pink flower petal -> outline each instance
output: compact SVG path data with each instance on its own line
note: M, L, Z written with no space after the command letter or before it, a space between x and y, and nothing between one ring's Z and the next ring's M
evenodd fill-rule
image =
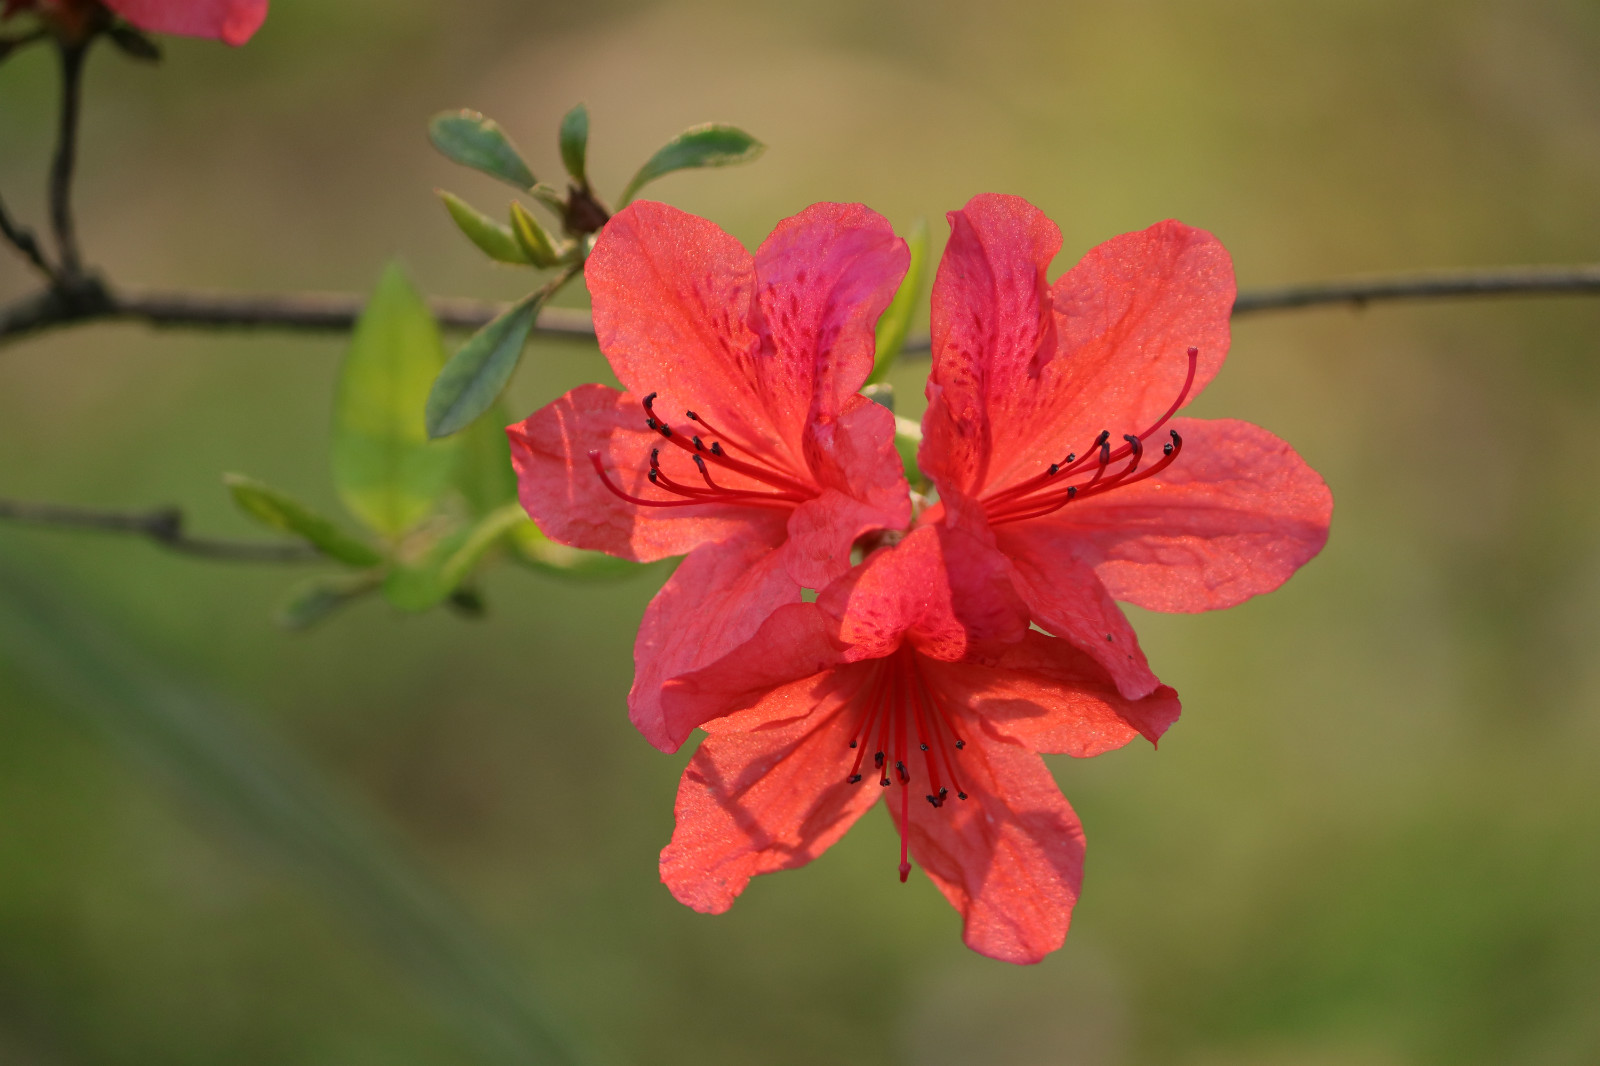
M1093 568L1112 596L1152 610L1192 612L1228 607L1278 587L1321 550L1328 536L1333 500L1327 485L1288 444L1260 427L1237 420L1175 419L1173 425L1185 441L1179 461L1154 478L1068 506L1047 519L1024 523L1033 539L1053 533Z
M909 851L963 918L963 942L979 953L1011 963L1035 963L1063 944L1083 876L1084 837L1081 824L1039 756L986 732L973 735L960 755L961 784L970 797L964 801L951 798L936 809L910 792ZM891 789L890 813L900 825L904 789Z
M242 45L251 38L265 20L268 10L268 0L104 0L107 6L138 28L152 33L191 36L220 40L235 46Z

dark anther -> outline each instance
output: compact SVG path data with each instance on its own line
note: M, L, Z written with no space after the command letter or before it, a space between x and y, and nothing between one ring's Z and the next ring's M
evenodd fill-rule
M1103 432L1101 442L1099 446L1100 452L1100 463L1102 466L1107 465L1110 461L1110 446L1107 438L1107 434Z
M716 456L721 457L725 454L724 453L720 442L713 442L710 449L711 453Z
M1059 470L1058 464L1052 463L1048 469L1047 476L1055 476Z
M909 775L903 762L897 761L895 765L896 770L902 783L909 781Z
M648 473L648 478L653 484L657 484L660 473L659 469L653 467Z
M925 743L921 743L919 746L921 750L925 752L929 750L929 745Z
M1176 430L1169 431L1174 445L1181 447L1182 442L1182 438Z
M880 783L879 781L881 787L887 787L891 785L891 782L886 775L881 778Z
M877 768L882 768L885 761L885 754L881 750L874 753L874 766Z
M1174 449L1173 445L1170 442L1163 445L1163 456L1170 456Z
M1125 434L1123 438L1128 444L1134 457L1142 456L1143 446L1142 442L1137 436Z
M1077 491L1077 486L1068 486L1067 499L1070 501L1075 498Z
M703 458L697 454L690 457L704 476L707 472L707 468Z
M650 416L647 420L647 427L651 430L656 430L660 427L658 421Z
M692 442L696 451L701 451L705 450L701 440L698 436L693 436Z
M959 740L959 738L954 745L957 750L962 750L965 746L964 740Z
M659 448L652 448L650 460L652 467L658 467L660 450Z
M691 421L700 421L697 415L694 411L690 410L686 412L686 417Z
M958 792L957 795L960 800L964 800L968 799L968 795L964 792Z
M643 399L643 405L645 409L653 414L652 405L658 394L657 392L652 392Z
M1075 453L1069 453L1065 459L1065 463L1070 465L1076 461L1076 457Z
M939 791L939 796L941 800L948 795L948 788L942 786Z
M849 747L854 750L858 745L858 741L854 740L849 741Z
M659 427L659 431L663 437L670 438L673 432L670 426L663 422Z
M858 773L852 775L847 779L847 783L854 784L859 783L862 779L862 775Z
M935 809L941 806L941 802L938 797L930 794L925 797Z

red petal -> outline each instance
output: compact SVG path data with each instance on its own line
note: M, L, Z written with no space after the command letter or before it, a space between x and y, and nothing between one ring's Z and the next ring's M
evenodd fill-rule
M732 437L724 445L775 460L792 473L804 470L797 423L792 436L784 437L769 412L760 383L760 339L754 326L755 260L738 241L711 222L660 203L637 200L607 222L584 269L600 346L625 389L639 397L657 393L656 410L675 428L687 428L686 411L695 410Z
M918 527L893 548L875 553L867 562L819 594L817 604L839 620L839 639L855 648L851 658L883 657L891 653L907 639L922 653L943 660L961 659L976 646L1020 640L1027 627L1027 612L1008 581L1008 565L988 540L944 524Z
M1152 610L1191 612L1228 607L1277 587L1320 551L1327 539L1333 501L1327 485L1288 444L1260 427L1237 420L1177 419L1173 424L1185 441L1179 460L1156 477L1071 505L1047 519L1017 524L1032 537L1054 536L1092 566L1112 596Z
M665 751L675 751L698 722L670 722L661 702L663 690L671 680L713 663L755 636L762 623L781 606L800 601L800 588L790 578L773 543L753 534L723 542L704 545L690 552L645 611L635 646L635 677L629 696L630 719L650 743Z
M1113 440L1148 430L1181 394L1191 345L1200 351L1192 396L1214 376L1227 353L1229 317L1235 293L1231 260L1212 235L1171 221L1103 243L1045 292L1043 272L1059 245L1058 231L1035 207L1016 197L980 196L951 216L953 231L933 292L934 360L920 461L942 487L979 496L1037 473L1069 452L1085 453L1100 430L1110 430Z
M1036 208L1017 196L981 195L948 216L952 231L936 276L931 301L933 365L928 386L930 402L920 460L924 469L941 484L976 496L991 476L991 463L1007 463L1019 442L1011 438L1030 427L1016 424L1010 409L1048 398L1037 397L1037 374L1054 349L1054 324L1045 272L1061 245L1060 230Z
M1135 700L1151 693L1159 684L1139 645L1135 631L1088 563L1074 557L1070 544L1039 522L1020 522L997 530L997 543L1012 565L1011 580L1040 627L1085 651L1107 670L1124 696Z
M873 367L875 323L891 301L910 261L906 246L883 217L859 204L818 203L779 223L755 254L759 306L766 343L757 367L763 395L785 441L820 423L823 430L856 394ZM819 474L827 467L826 444L806 440L808 455Z
M1083 453L1095 434L1109 428L1114 443L1124 433L1141 434L1158 420L1178 397L1187 374L1187 348L1199 348L1196 376L1189 396L1198 395L1220 369L1230 345L1229 322L1236 292L1232 261L1225 248L1210 233L1171 220L1108 240L1091 251L1053 286L1059 352L1064 359L1060 380L1048 391L1061 413L1052 421L1041 420L1036 429L1055 438L1051 443ZM1060 456L1042 457L1040 467Z
M523 507L546 534L561 543L644 562L684 554L702 544L754 533L774 544L782 539L786 515L780 510L714 505L687 507L643 507L628 502L606 488L587 455L598 449L607 474L621 490L639 498L669 500L674 497L648 483L649 457L652 448L663 448L663 468L695 484L699 474L675 449L645 427L643 410L637 398L600 385L583 385L533 414L524 422L507 429Z
M832 672L773 690L753 711L774 724L750 730L720 731L704 740L683 774L676 803L676 823L671 843L661 852L660 876L678 900L700 912L719 913L728 909L752 876L802 866L830 847L878 797L879 788L847 784L854 716L842 711L855 687L852 679Z
M910 520L910 502L902 465L894 444L894 418L887 409L862 397L851 396L841 415L818 434L826 438L829 475L818 478L824 489L822 496L798 507L788 520L791 576L804 587L820 589L849 570L851 548L859 536L876 529L902 529Z
M264 21L268 10L268 0L104 0L107 6L138 28L153 33L192 36L220 40L232 45L241 45L250 39Z
M996 732L1034 751L1089 757L1119 748L1141 733L1154 744L1178 717L1181 707L1172 688L1160 686L1151 695L1133 701L1122 696L1102 666L1065 641L1031 630L1021 642L1006 648L996 657L981 663L924 663L925 673L952 704L964 706Z
M1035 963L1063 944L1082 880L1084 840L1081 824L1038 755L989 734L973 735L958 758L958 769L968 800L950 798L937 810L912 793L909 841L911 853L949 901L963 915L965 944L986 956L1014 963ZM903 790L895 789L888 807L899 825Z

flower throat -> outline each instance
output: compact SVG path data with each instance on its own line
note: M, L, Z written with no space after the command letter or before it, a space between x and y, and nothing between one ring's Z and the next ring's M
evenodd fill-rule
M956 770L956 754L965 748L951 715L923 678L916 652L903 644L893 655L872 662L874 669L862 688L866 699L857 703L862 718L848 746L857 751L846 782L854 785L862 783L866 752L872 750L872 768L882 789L898 784L901 798L900 825L901 851L899 874L902 883L909 877L908 836L912 780L918 780L918 761L928 790L924 798L936 809L943 807L952 792L959 801L968 800Z

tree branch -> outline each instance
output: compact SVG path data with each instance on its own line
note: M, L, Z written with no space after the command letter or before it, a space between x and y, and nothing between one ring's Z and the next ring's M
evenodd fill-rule
M190 556L228 562L299 563L315 561L323 557L307 544L235 541L190 536L184 532L184 516L178 508L162 508L145 512L122 512L61 505L31 503L0 499L0 519L52 528L130 534L147 538L169 550Z
M61 66L62 93L56 149L51 169L49 195L51 220L57 247L60 283L68 286L80 277L82 270L71 204L72 183L76 165L78 128L81 106L84 64L91 38L80 43L63 42L58 49Z
M265 329L312 332L345 332L353 326L365 302L358 294L318 293L271 295L214 294L199 292L115 292L89 279L80 279L76 289L41 292L0 308L0 345L52 328L96 321L131 321L162 328ZM1361 278L1239 292L1234 308L1235 315L1333 305L1363 306L1375 302L1513 295L1600 294L1600 265L1518 267ZM436 298L430 306L445 328L470 331L481 328L509 306L491 301ZM536 331L541 335L592 340L595 332L587 312L548 307L541 312ZM930 339L924 336L909 339L907 353L927 353Z
M55 278L55 273L46 258L33 233L16 222L11 216L5 206L4 201L0 199L0 234L24 256L37 269L53 282ZM4 322L4 315L0 313L0 322Z

